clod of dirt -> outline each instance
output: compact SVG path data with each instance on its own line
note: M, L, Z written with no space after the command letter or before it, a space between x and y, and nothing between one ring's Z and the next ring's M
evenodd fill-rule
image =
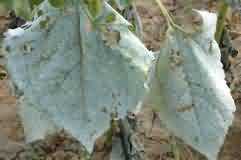
M16 157L15 157L11 160L81 160L85 157L86 157L83 146L76 140L63 132L57 134L48 136L43 140L36 141L32 143L30 143L24 146L24 149L17 153L16 152Z

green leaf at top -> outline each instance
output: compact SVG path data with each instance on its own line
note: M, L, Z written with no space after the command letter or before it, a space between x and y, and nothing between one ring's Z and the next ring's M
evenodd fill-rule
M102 0L85 0L85 4L87 5L89 11L93 18L97 17L100 13L102 9Z
M37 6L45 0L29 0L29 2L31 6L32 7Z
M65 1L66 0L48 0L51 5L57 8L63 8Z

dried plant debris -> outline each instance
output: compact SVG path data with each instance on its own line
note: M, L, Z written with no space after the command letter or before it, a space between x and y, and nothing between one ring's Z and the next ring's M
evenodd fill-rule
M44 140L38 140L28 144L23 147L22 148L22 149L18 151L14 154L16 156L9 158L12 160L42 160L66 160L64 159L73 160L87 160L89 157L84 148L78 141L63 131L50 135L46 136Z

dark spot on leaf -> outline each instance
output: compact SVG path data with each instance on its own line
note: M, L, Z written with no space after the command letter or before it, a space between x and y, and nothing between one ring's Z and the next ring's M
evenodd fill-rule
M116 97L115 93L112 93L111 95L113 99L116 99Z
M131 65L130 64L130 69L134 70L135 68L135 66Z
M199 138L196 136L194 139L194 140L197 144L199 142Z
M33 49L30 44L24 44L23 49L25 52L30 53Z
M121 106L121 104L122 103L118 102L118 106Z
M10 46L8 44L5 48L6 51L9 52L10 52Z
M39 17L43 15L43 11L42 10L38 10L37 15Z
M178 51L177 50L176 55L180 56L180 51Z
M104 105L101 109L101 112L106 113L108 113L108 111L106 107Z

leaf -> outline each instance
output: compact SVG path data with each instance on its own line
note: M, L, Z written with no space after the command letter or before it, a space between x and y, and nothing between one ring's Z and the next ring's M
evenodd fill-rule
M102 0L85 0L85 3L88 7L88 9L91 15L95 18L100 15L102 8L102 4L103 4Z
M43 112L38 110L38 107L31 103L26 100L20 99L21 104L20 107L19 105L21 118L24 123L24 131L25 135L27 138L27 142L29 142L33 141L37 139L41 139L45 138L45 135L48 134L53 134L60 129L55 125L55 124L49 117L48 113Z
M53 8L46 0L39 8L44 12L40 17L36 17L30 26L26 29L11 30L11 33L7 33L4 43L9 52L7 54L7 67L14 83L24 94L21 103L21 115L28 140L35 140L43 137L49 130L53 131L53 128L64 129L78 139L91 152L96 138L103 134L105 130L109 128L110 114L117 112L120 118L125 116L127 111L134 110L146 92L144 85L148 67L151 61L151 57L150 53L139 40L139 39L128 30L128 23L116 12L109 5L105 4L104 12L113 12L116 18L114 22L110 23L106 27L120 33L120 38L116 44L110 47L102 40L103 33L99 28L93 27L87 18L86 14L84 9L73 9L77 6L65 6L67 9L63 11ZM48 25L41 27L41 22L48 17ZM36 124L42 126L40 130L36 128ZM32 115L33 113L37 115L35 119ZM49 126L49 121L54 124Z
M37 6L43 2L45 0L29 0L31 5L31 6L35 6L33 5Z
M12 6L14 10L16 13L16 15L23 17L25 19L30 19L31 17L31 11L30 7L29 0L23 0L21 1L17 0L13 0L13 6Z
M147 99L147 103L159 111L161 120L166 124L166 126L173 134L182 139L188 144L198 151L205 155L210 160L216 160L220 148L222 145L229 126L232 124L233 117L233 113L235 110L235 105L230 93L230 91L224 79L225 77L220 60L221 55L219 47L214 38L217 17L216 14L203 11L196 11L202 16L203 22L199 31L188 34L177 28L169 28L166 38L166 41L162 48L156 61L150 80L150 93Z
M54 7L59 8L63 8L65 1L66 0L48 0L50 4Z
M3 8L12 9L13 4L13 0L0 0L0 6L1 4Z

